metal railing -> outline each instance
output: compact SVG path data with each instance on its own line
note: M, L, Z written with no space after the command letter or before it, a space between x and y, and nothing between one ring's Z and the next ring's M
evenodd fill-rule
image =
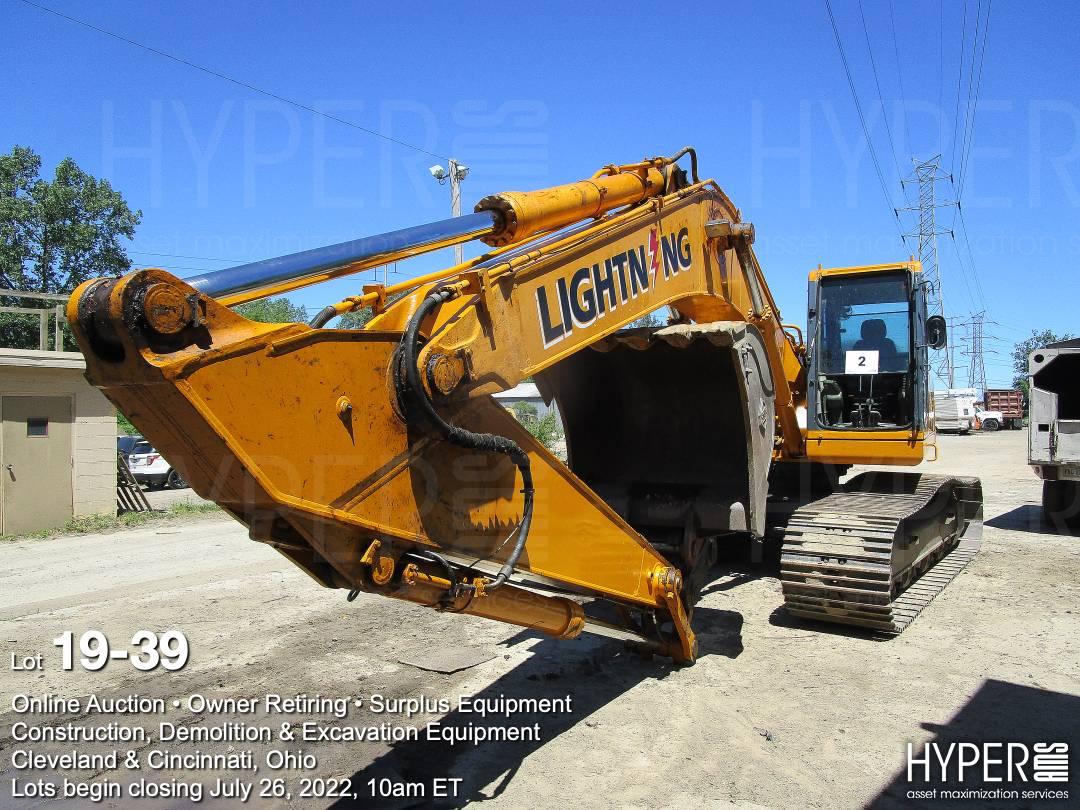
M39 322L38 335L38 350L64 351L64 328L66 324L65 306L69 296L61 294L52 294L4 289L0 289L0 303L9 298L26 299L43 302L42 306L32 307L0 305L0 314L7 314L37 317ZM12 341L3 339L3 330L0 330L0 348L31 348L27 346L10 346L2 345ZM53 339L50 347L50 333Z

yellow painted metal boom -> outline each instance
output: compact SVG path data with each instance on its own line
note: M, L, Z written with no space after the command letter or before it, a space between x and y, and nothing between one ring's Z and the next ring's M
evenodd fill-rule
M184 475L197 493L218 503L248 527L252 538L272 545L325 586L375 592L445 610L494 618L569 639L587 629L637 641L683 662L694 661L697 646L690 624L690 584L705 533L722 530L761 531L762 459L798 459L806 455L795 409L805 404L804 348L782 321L752 250L753 229L713 181L698 181L687 180L672 158L606 168L589 180L541 191L494 195L477 207L491 222L481 237L494 249L470 262L390 287L372 286L327 308L314 325L254 323L227 305L361 270L374 260L354 255L288 278L247 273L190 284L159 268L86 283L73 293L67 315L87 360L87 375ZM560 403L570 440L570 467L549 452L490 396L532 377ZM331 317L368 306L376 314L362 330L321 328ZM621 461L624 446L636 442L652 447L650 467ZM669 326L644 331L625 328L659 309L669 314ZM414 245L379 252L378 263L420 251ZM669 463L662 448L685 461L679 471L652 474Z

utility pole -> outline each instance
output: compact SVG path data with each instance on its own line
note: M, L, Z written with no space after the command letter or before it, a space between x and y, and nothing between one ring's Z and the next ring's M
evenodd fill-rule
M918 205L896 210L918 212L918 230L903 233L905 244L909 238L917 240L919 259L922 265L922 280L928 285L927 296L928 315L944 315L945 310L937 250L937 237L950 232L938 230L936 224L936 209L955 205L952 201L936 201L935 182L949 178L940 169L941 155L936 155L927 161L915 162L912 174L908 179L902 180L903 186L909 183L918 185ZM955 383L955 371L951 352L942 352L938 360L930 362L937 376L946 382L951 389Z
M464 174L459 174L460 170L459 165L455 159L449 159L449 167L452 216L456 218L460 216L460 181L464 178ZM463 245L459 243L454 247L455 253L455 264L460 265L463 261Z
M449 158L447 167L437 164L430 167L429 172L441 185L449 179L451 194L451 205L452 217L460 217L460 183L469 174L469 168L453 158ZM463 244L454 245L455 264L463 264Z

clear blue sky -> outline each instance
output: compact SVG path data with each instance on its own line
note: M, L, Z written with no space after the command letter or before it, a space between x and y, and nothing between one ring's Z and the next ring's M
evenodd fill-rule
M579 3L410 3L158 2L42 0L44 4L111 31L442 155L456 157L473 168L462 193L466 212L484 194L556 184L586 177L601 165L697 146L703 174L717 179L757 228L759 256L788 321L805 321L805 273L814 266L885 262L915 251L901 244L889 205L904 205L857 1L833 0L833 8L891 201L887 203L865 143L823 2L623 4L601 12ZM0 0L6 47L0 53L3 149L22 143L40 152L48 172L65 155L112 182L144 216L131 252L139 266L161 265L183 275L312 247L448 216L448 189L433 182L425 170L438 159L305 112L14 1ZM970 60L977 11L992 11L962 200L973 256L955 222L961 261L949 236L939 242L947 315L962 316L986 306L998 355L987 358L990 384L1008 383L1011 344L1034 328L1079 332L1077 271L1080 257L1080 8L1078 4L967 0L966 62ZM958 174L963 148L951 149L964 4L959 0L895 0L895 29L886 2L864 0L867 27L900 173L908 173L912 157L943 153L943 172ZM294 294L312 311L355 290L370 274ZM448 251L401 265L402 273L420 273L451 262ZM969 90L965 75L960 92L961 134ZM955 214L945 208L938 226L949 229ZM947 181L938 187L945 198L957 194Z

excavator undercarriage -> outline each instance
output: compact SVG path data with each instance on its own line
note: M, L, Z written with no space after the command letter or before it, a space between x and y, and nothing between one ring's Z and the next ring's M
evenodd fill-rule
M982 508L981 486L977 478L954 478L913 473L869 472L856 476L839 491L797 507L782 526L781 577L786 609L791 615L807 619L864 627L889 634L901 633L978 552L981 536Z

